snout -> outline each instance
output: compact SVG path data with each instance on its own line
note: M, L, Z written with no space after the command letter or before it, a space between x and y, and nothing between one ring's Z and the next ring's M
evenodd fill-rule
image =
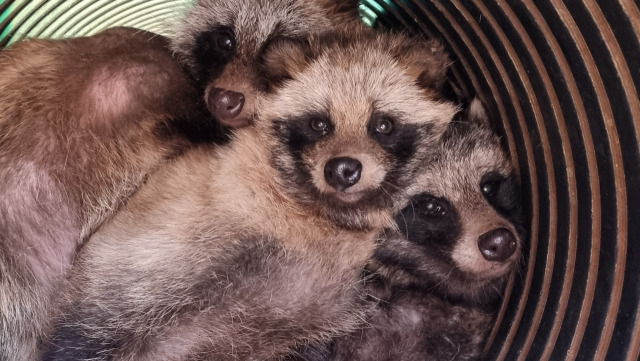
M356 184L360 179L362 171L362 165L359 160L348 157L338 157L330 160L325 164L324 171L324 176L327 183L337 191L342 191Z
M222 123L233 128L238 127L236 119L241 113L245 103L245 96L241 93L220 88L212 88L209 92L207 99L207 106L212 115Z
M515 235L509 230L505 228L498 228L482 234L478 239L478 246L482 255L486 260L494 262L501 262L505 261L514 254L517 248L517 241Z

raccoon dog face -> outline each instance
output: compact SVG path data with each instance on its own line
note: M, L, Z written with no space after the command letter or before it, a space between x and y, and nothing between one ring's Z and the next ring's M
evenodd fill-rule
M482 117L470 115L471 122L453 122L445 133L437 161L425 168L409 192L412 196L408 205L397 213L395 219L401 236L386 239L374 257L381 264L382 272L396 272L392 278L400 283L411 284L431 290L447 298L479 302L489 302L497 296L506 277L516 266L520 258L523 233L523 219L517 180L512 168L495 135L484 125L480 124Z
M369 212L372 208L390 207L398 189L406 186L423 160L431 157L436 143L457 109L451 104L437 100L434 89L443 77L449 62L440 44L413 41L404 37L369 33L355 36L332 34L310 43L285 41L274 44L265 58L265 73L272 83L285 82L261 111L260 119L270 119L268 123L256 124L262 131L272 134L272 163L279 173L283 187L300 202L309 204L344 227L362 227L358 209Z
M255 97L267 87L258 71L265 51L273 40L282 38L303 39L312 33L329 30L335 25L331 22L346 21L347 15L357 20L357 1L349 0L338 5L338 1L329 0L200 0L176 29L173 45L175 51L204 90L204 98L212 114L224 124L233 127L248 125L255 110Z

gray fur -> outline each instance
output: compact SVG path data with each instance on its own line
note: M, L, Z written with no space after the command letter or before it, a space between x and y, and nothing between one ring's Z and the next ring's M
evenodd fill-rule
M397 230L388 229L380 236L380 245L368 267L367 280L369 295L368 304L374 308L368 312L367 324L357 331L326 344L302 346L298 353L288 356L287 360L332 361L421 361L478 360L487 337L508 276L518 268L523 233L521 207L516 193L508 195L514 203L498 212L481 192L481 182L485 174L492 172L508 177L514 173L495 135L488 129L482 107L475 103L463 117L462 123L452 123L445 134L436 160L423 168L415 183L407 191L409 196L426 193L449 202L443 210L450 215L456 213L452 224L438 230L451 239L409 240L407 234L425 232L434 224L425 224L423 229L415 229L413 214L424 212L419 203L406 205L396 216ZM482 233L498 227L508 228L517 235L518 247L515 253L505 261L481 265L482 257L475 242ZM467 264L457 263L455 254L460 244L477 256L465 258ZM463 244L465 235L470 235L474 242L468 246Z
M262 76L262 57L266 49L274 39L291 39L304 40L314 34L349 26L356 27L358 23L357 8L358 4L357 0L338 1L334 0L201 0L188 12L183 20L175 25L172 46L177 55L202 88L205 102L209 102L209 93L212 88L220 88L244 94L245 99L244 108L237 118L224 123L235 127L248 125L256 110L257 99L270 85ZM237 48L227 57L214 52L205 56L202 47L209 49L215 46L215 41L205 35L221 26L232 30Z
M337 9L334 1L313 0L309 1L295 0L234 0L230 1L214 0L199 0L195 5L176 26L172 37L173 48L185 64L191 69L198 67L197 60L193 58L192 53L198 35L217 26L227 26L234 29L238 46L238 61L250 67L255 66L265 43L272 38L279 37L297 39L304 39L313 34L317 34L331 30L348 22L341 19L340 14L347 13L351 16L357 14L357 1L340 1L342 7L347 7L346 11Z
M446 63L429 47L399 36L360 34L345 42L320 43L316 52L302 42L282 43L274 49L281 61L276 72L286 78L272 95L265 98L254 126L238 129L229 147L194 149L156 173L113 220L94 235L83 250L70 278L66 304L44 360L266 360L278 358L300 342L325 340L358 327L367 307L362 299L360 273L375 249L375 239L381 228L391 225L391 205L399 186L390 187L387 195L380 191L387 173L396 166L395 156L381 148L366 131L374 107L395 116L396 126L429 126L424 138L419 140L413 158L404 162L407 174L433 154L431 149L450 121L457 108L434 98L434 91L418 86L423 62ZM325 158L346 155L362 159L364 170L361 182L368 186L344 202L343 195L328 189L314 171L317 162L321 170ZM333 133L298 150L283 129L320 108L336 128ZM289 182L287 169L307 174L315 194L301 194L296 182ZM330 217L332 209L343 214L338 220ZM374 198L392 197L390 202L376 202ZM298 157L281 156L294 151ZM333 38L346 39L344 34Z
M0 291L0 360L35 360L40 335L46 330L46 314L51 303L84 240L104 221L110 217L160 163L184 150L191 143L172 128L182 118L210 119L205 109L194 102L197 90L173 59L166 40L149 33L133 29L116 28L91 37L66 40L29 40L17 43L0 53Z

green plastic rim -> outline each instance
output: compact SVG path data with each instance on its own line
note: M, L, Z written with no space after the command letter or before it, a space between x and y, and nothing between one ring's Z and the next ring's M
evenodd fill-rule
M146 30L165 35L170 35L171 25L178 19L193 5L193 0L37 0L33 1L25 0L5 1L0 2L0 47L6 46L23 38L61 38L90 35L110 27L123 26L129 26Z

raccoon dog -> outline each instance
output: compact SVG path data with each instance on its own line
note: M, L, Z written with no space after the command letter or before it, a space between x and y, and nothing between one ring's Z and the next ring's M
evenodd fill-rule
M486 116L479 101L474 99L464 122L454 121L445 133L437 159L423 168L414 185L409 187L410 202L394 216L398 231L386 230L368 268L370 302L376 305L369 315L367 326L322 347L309 347L290 359L311 360L423 361L478 360L499 303L506 280L517 267L520 258L523 229L523 217L517 181L512 168L496 137L486 125Z
M152 34L133 29L118 28L90 37L59 41L28 39L0 52L0 290L0 360L33 360L38 336L43 327L44 314L52 293L58 288L75 255L77 248L90 233L111 215L161 161L182 151L191 142L176 131L200 134L211 120L205 106L196 104L198 90L172 57L166 40Z
M204 99L211 113L222 123L234 127L249 125L256 108L256 97L270 86L261 71L266 49L278 39L304 39L311 35L339 27L356 26L359 21L357 0L199 0L174 30L173 49L200 86L204 95Z
M362 320L358 311L360 272L374 250L376 234L392 222L391 206L399 189L407 186L420 165L431 156L438 140L458 108L438 100L429 85L442 81L448 61L440 45L369 33L360 35L333 34L310 43L282 40L265 55L265 72L273 82L286 79L262 104L254 126L238 129L229 147L196 149L154 175L109 224L99 230L85 246L71 275L68 300L44 360L268 360L288 352L294 344L307 340L325 340L339 332L352 329Z

